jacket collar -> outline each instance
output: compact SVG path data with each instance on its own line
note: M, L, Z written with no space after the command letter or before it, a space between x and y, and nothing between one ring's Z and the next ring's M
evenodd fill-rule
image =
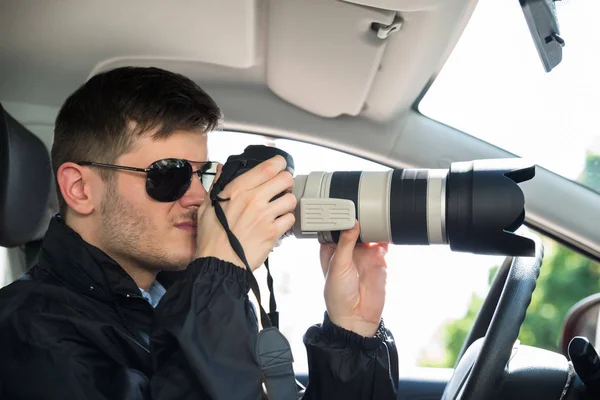
M69 285L94 297L105 300L109 300L115 295L133 297L142 296L135 282L117 262L100 249L88 243L76 232L63 222L61 217L57 214L51 221L43 243L39 259L39 266ZM167 288L182 275L183 271L178 272L160 272L157 280L166 288Z

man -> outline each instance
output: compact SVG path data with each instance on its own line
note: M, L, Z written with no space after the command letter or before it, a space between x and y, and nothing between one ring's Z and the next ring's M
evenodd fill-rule
M56 120L52 157L59 195L60 214L51 221L37 265L18 281L0 291L0 399L256 399L262 396L262 374L256 353L259 322L248 298L249 273L235 253L207 195L213 164L207 161L207 133L217 127L221 113L214 101L189 79L157 68L119 68L93 77L66 100ZM385 244L356 245L359 226L342 234L338 246L322 245L321 262L326 279L325 294L327 309L323 323L310 328L304 338L309 360L309 385L303 395L305 399L395 399L398 377L396 348L392 336L381 324L386 278ZM291 190L294 180L285 169L285 160L277 155L227 184L220 196L229 227L241 243L252 271L263 263L279 237L293 225L296 199L289 193L271 202L274 195Z

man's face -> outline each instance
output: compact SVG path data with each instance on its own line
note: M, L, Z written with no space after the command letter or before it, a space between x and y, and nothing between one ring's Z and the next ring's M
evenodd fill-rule
M106 252L120 262L134 263L145 268L160 270L172 270L185 268L193 259L196 249L196 228L197 212L207 192L194 174L189 190L176 202L163 203L154 200L146 194L146 174L119 170L115 172L112 181L106 184L100 207L99 224L97 235L100 247ZM192 161L207 161L207 136L199 133L178 131L165 140L154 141L149 137L143 137L136 141L134 149L118 158L114 164L143 168L147 168L152 162L166 158L179 158ZM195 172L200 164L191 163Z

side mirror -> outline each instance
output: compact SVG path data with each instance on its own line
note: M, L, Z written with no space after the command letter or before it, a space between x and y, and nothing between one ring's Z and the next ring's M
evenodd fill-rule
M595 294L581 300L572 307L567 314L563 328L560 344L561 353L568 358L568 347L570 342L574 337L579 336L586 337L595 348L600 348L600 326L599 322L600 312L600 294Z

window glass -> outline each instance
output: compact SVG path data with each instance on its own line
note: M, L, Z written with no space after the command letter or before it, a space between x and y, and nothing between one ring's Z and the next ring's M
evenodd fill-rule
M600 37L595 33L600 7L598 0L555 1L561 34L566 42L561 63L549 73L545 73L518 1L479 0L472 16L456 47L419 105L419 111L425 115L534 162L552 171L600 193L600 132L597 128L597 109L600 102L600 52ZM545 258L539 279L519 337L521 343L556 351L564 319L569 308L584 297L600 292L600 264L581 255L545 237ZM446 351L446 366L452 364L483 300L483 296L475 294L462 317L444 324L439 332L439 339Z
M518 1L479 0L471 18L457 45L441 71L419 105L419 111L429 117L493 144L517 155L528 159L545 168L600 192L600 135L597 118L600 101L600 51L600 37L596 32L597 18L600 13L600 0L555 1L562 36L565 40L562 62L549 73L545 73Z
M7 253L6 248L2 247L0 247L0 288L5 286L8 283L6 279L8 266Z
M600 263L590 259L548 238L542 236L545 252L542 268L524 321L521 327L519 337L521 344L532 346L560 353L559 343L565 319L570 308L583 298L600 292ZM435 360L424 360L423 365L438 366L452 366L472 326L477 313L481 306L485 297L480 294L473 293L470 303L462 317L449 321L441 326L438 338L445 353L445 357ZM496 273L496 268L490 268L490 283L492 276Z
M469 307L474 294L483 297L487 293L489 269L501 263L503 258L451 252L447 246L390 246L388 257L388 280L386 306L383 316L386 324L394 334L398 346L400 367L404 369L419 365L448 366L449 362L442 328L450 321L461 318ZM302 337L309 326L322 321L325 306L323 298L323 278L319 262L319 243L314 239L298 239L289 236L272 252L270 260L280 316L280 328L290 342L295 358L295 372L300 373L307 372L307 359ZM209 135L209 153L212 160L224 162L228 155L241 153L247 145L256 144L273 145L286 151L294 157L297 175L313 171L360 170L383 171L389 168L373 162L327 148L299 142L231 132L214 132ZM268 294L266 286L266 271L261 267L257 272L264 307L268 307Z

